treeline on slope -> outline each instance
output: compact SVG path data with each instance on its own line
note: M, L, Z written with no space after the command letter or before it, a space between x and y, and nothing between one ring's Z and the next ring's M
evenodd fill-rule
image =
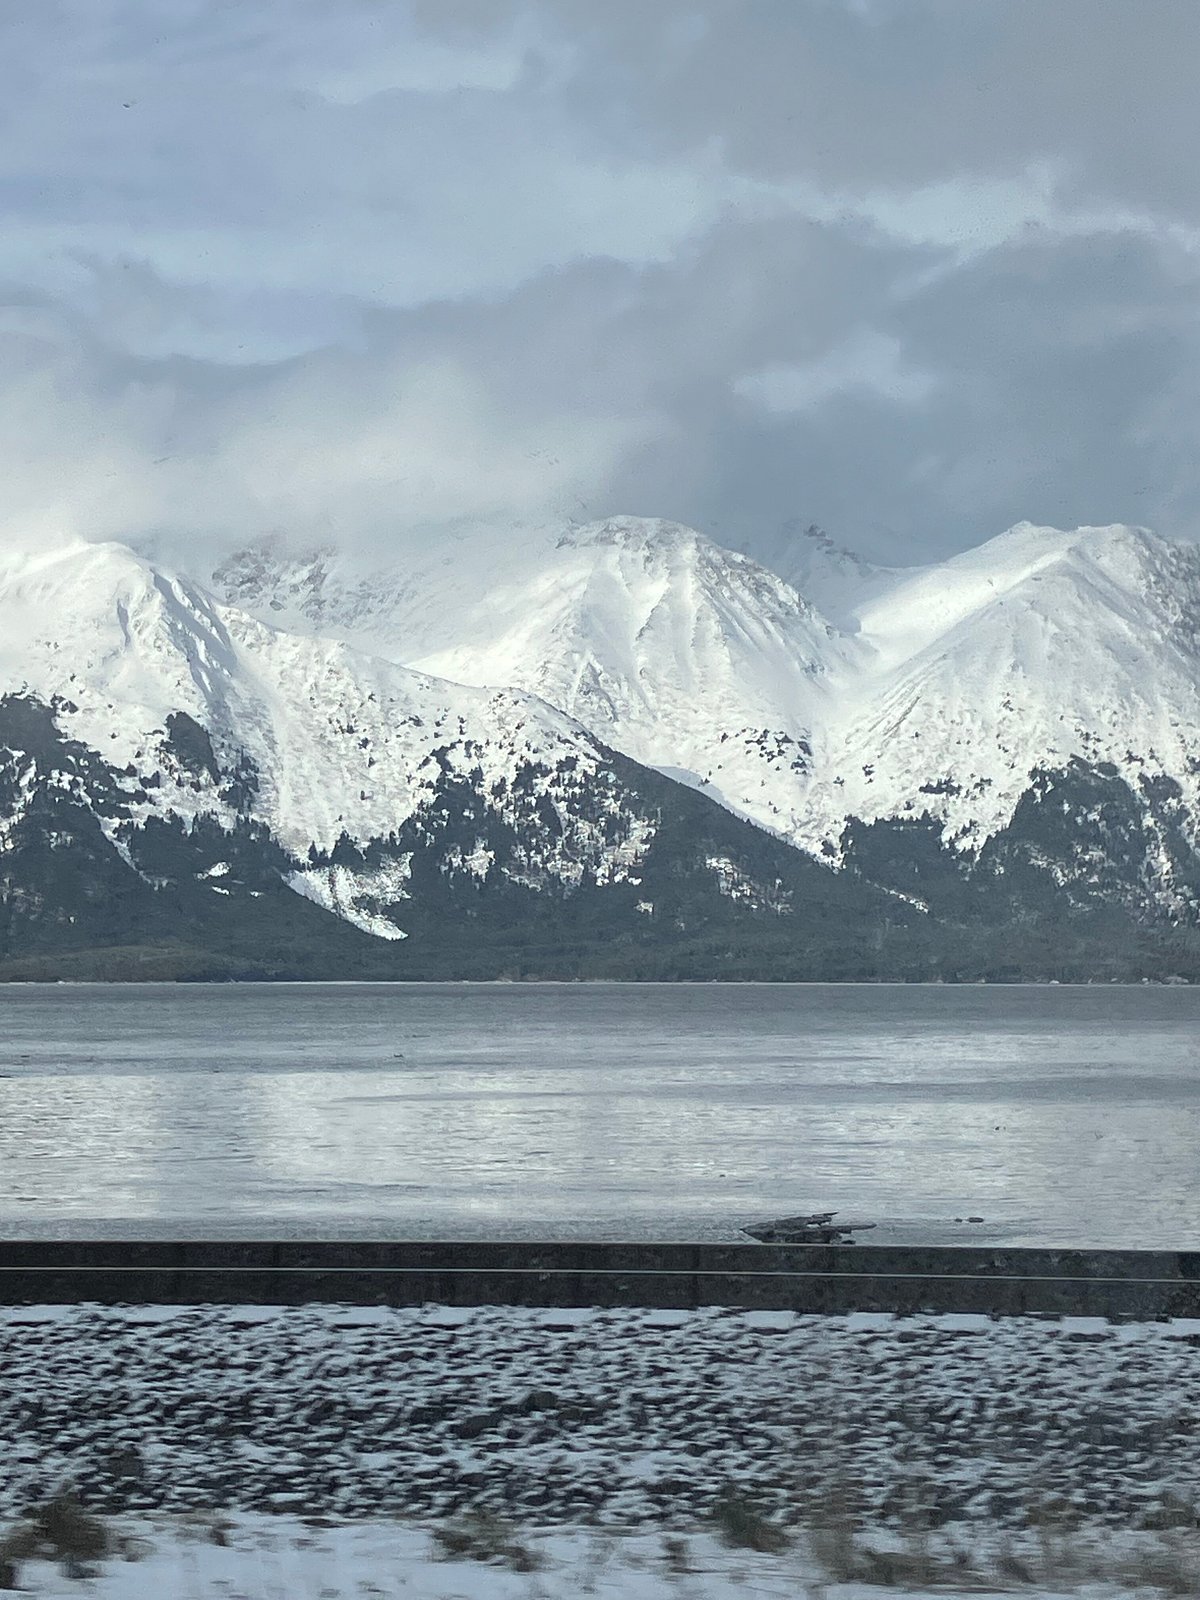
M447 930L431 945L343 950L334 957L326 941L268 940L254 952L236 935L210 947L182 942L103 944L15 955L0 960L0 981L33 982L463 981L802 982L1087 983L1200 982L1200 945L1193 934L1172 935L1128 926L1109 930L1072 926L1032 930L936 928L934 938L884 936L873 948L798 947L753 928L656 944L625 939L615 943L560 939L550 930L518 927L505 940L476 940L471 929Z
M203 814L191 823L169 814L136 821L146 779L112 769L95 751L60 734L53 707L10 695L0 705L0 978L12 980L490 979L1030 981L1200 980L1200 935L1147 918L1146 860L1177 848L1183 895L1196 868L1171 795L1137 796L1110 773L1083 768L1039 775L1009 828L974 858L947 851L931 818L847 826L844 871L835 873L705 799L620 756L612 756L613 780L658 825L633 881L584 880L573 890L522 881L509 869L537 852L536 811L519 826L489 811L454 778L386 841L337 847L365 864L402 853L411 857L410 897L391 910L409 937L391 944L359 931L287 888L281 875L294 865L263 824L244 818L230 828ZM481 832L495 858L483 876L461 866Z

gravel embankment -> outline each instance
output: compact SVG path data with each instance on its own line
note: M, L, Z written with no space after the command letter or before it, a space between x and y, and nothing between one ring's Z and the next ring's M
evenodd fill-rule
M943 1521L1023 1525L1032 1506L1060 1500L1084 1521L1154 1524L1172 1495L1188 1501L1200 1486L1200 1325L967 1318L796 1317L788 1313L395 1309L114 1308L0 1310L0 1517L69 1484L90 1504L108 1510L272 1509L310 1515L435 1517L478 1506L543 1525L592 1519L615 1524L683 1523L704 1513L727 1484L788 1517L819 1519L846 1494L870 1522L911 1526L917 1505Z

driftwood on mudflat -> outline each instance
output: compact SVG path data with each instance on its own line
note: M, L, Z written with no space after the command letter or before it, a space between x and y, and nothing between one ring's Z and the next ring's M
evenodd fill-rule
M783 1218L760 1224L743 1226L742 1231L758 1241L766 1243L782 1243L851 1244L855 1242L850 1235L854 1232L872 1229L877 1224L869 1222L851 1222L835 1223L836 1211Z

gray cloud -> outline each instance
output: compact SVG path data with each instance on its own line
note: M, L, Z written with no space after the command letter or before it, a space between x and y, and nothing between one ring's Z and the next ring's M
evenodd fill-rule
M719 137L729 167L775 180L801 174L854 193L1010 175L1042 162L1060 167L1067 188L1083 199L1199 219L1200 179L1186 156L1200 130L1200 110L1190 85L1200 48L1200 13L1190 0L928 0L762 0L750 6L719 0L696 6L663 0L649 25L638 0L612 0L602 9L585 0L546 0L545 9L568 32L586 36L591 47L575 59L581 83L605 79L654 137L659 151L695 149Z
M8 225L0 251L0 462L6 482L0 537L41 537L53 530L220 545L273 531L394 547L454 530L631 511L682 518L750 550L775 551L783 525L816 520L882 559L913 560L971 543L1022 517L1061 522L1135 520L1188 536L1200 526L1196 304L1200 216L1190 64L1200 57L1200 11L1184 0L659 0L375 3L371 0L53 0L0 19L0 185Z

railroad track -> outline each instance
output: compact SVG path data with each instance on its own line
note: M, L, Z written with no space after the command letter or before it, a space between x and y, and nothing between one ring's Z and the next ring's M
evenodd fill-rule
M1128 1318L1200 1317L1200 1252L651 1243L396 1241L16 1241L0 1241L0 1303L219 1304L514 1305L570 1308L594 1306L688 1309L706 1305L813 1313L967 1313Z

